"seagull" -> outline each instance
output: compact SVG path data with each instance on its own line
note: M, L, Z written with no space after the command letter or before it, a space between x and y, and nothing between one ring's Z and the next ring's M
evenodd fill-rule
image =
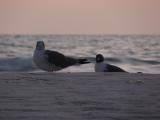
M126 72L126 71L116 66L105 63L104 62L104 58L102 54L97 54L96 57L95 71L96 72Z
M43 41L37 41L36 47L33 55L33 60L36 65L36 66L45 71L49 71L49 72L53 71L57 71L73 65L77 65L91 63L86 59L74 58L66 56L61 53L57 52L58 51L45 50L45 45Z

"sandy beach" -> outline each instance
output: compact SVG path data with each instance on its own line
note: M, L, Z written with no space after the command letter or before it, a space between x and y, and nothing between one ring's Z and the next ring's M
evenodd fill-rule
M160 118L160 74L145 74L137 73L139 74L119 73L33 73L7 72L0 72L0 120L159 120Z

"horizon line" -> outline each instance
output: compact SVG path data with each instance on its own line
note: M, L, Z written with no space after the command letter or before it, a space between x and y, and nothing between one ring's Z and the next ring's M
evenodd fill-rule
M12 35L10 36L14 35L12 36L21 35L19 36L23 35L21 36L25 35L23 36L28 35L32 35L30 36L34 35L32 36L37 35L45 35L43 36L50 35L58 35L56 36L61 35L59 36L64 35L69 35L73 36L71 35L75 36L84 35L85 36L86 35L93 36L91 35L96 36L108 36L106 35L113 36L128 36L132 35L133 37L133 35L140 36L160 36L160 32L159 34L137 34L139 33L135 34L98 34L92 33L94 34L87 33L83 34L79 33L73 34L75 33L68 34L70 33L58 33L56 34L52 33L54 34L44 33L38 33L28 34L24 34L18 33L20 34L16 33L0 33L0 37L2 35Z

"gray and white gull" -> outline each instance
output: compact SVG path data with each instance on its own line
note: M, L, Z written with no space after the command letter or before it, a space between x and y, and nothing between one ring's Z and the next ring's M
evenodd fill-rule
M77 65L90 63L87 59L83 58L75 58L63 55L63 54L56 51L46 50L45 49L45 45L43 41L37 41L36 47L33 55L33 60L37 67L45 71L56 71L61 70L65 68L73 65Z
M121 68L118 67L107 63L104 63L104 58L102 54L97 54L96 57L95 71L96 72L127 72Z

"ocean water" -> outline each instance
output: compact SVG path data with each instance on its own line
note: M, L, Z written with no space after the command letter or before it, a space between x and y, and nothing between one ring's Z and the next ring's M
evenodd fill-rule
M157 36L145 35L0 35L0 71L18 71L31 72L42 71L37 68L33 62L32 58L34 49L35 49L36 41L40 40L44 41L47 49L49 49L64 53L66 55L76 57L85 57L94 63L79 66L72 66L58 72L94 72L94 68L95 58L96 54L100 53L104 55L106 62L121 67L127 71L134 73L136 72L153 73L155 74L160 73L160 36L156 35Z

